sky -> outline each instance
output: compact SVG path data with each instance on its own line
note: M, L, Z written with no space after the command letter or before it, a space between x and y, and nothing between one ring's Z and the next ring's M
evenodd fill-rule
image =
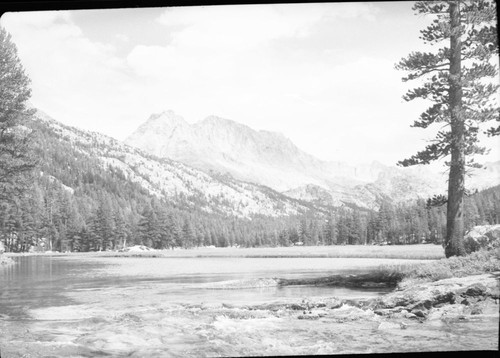
M255 129L281 132L301 149L323 160L335 160L353 163L368 163L374 160L391 165L416 153L433 137L435 130L409 127L429 103L403 101L402 96L416 84L401 82L405 73L394 69L395 63L413 51L426 49L419 39L420 32L431 19L413 13L412 2L355 2L347 3L239 5L27 12L7 13L0 18L0 25L10 32L25 70L32 81L32 104L58 121L80 128L100 132L122 141L154 113L173 110L191 124L213 115L234 120ZM500 144L497 137L483 142L493 150L479 161L500 160Z

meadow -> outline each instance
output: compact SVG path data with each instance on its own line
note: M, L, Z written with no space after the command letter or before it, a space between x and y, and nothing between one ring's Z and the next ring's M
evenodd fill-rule
M94 255L136 257L234 257L257 258L301 257L308 258L366 258L424 260L436 260L444 258L444 250L442 246L430 244L423 244L419 245L398 245L390 246L356 245L320 246L265 247L253 248L230 247L222 248L216 248L204 247L189 249L159 250L120 252L112 251L96 253L91 253Z

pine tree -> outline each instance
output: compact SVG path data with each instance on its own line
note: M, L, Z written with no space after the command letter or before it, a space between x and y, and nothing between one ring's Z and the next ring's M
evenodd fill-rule
M185 219L184 224L182 229L183 243L184 247L187 248L191 248L194 246L195 240L195 234L190 220L189 219Z
M141 214L141 217L138 224L138 236L141 244L150 247L154 247L156 236L152 229L153 229L152 224L157 221L152 209L148 204L143 210Z
M310 240L310 233L309 228L307 223L307 219L303 218L300 222L298 232L299 237L299 241L303 243L304 245L308 245Z
M337 240L337 244L342 244L342 245L346 244L350 230L348 215L349 213L344 209L343 209L339 211L339 214L336 223L338 236Z
M157 215L158 221L161 245L160 245L162 249L167 248L171 248L175 246L174 243L173 224L172 222L173 218L167 214L166 210L160 210Z
M21 125L34 113L27 108L27 102L31 95L31 91L29 87L30 80L25 73L17 54L17 49L10 36L0 25L0 200L12 200L28 187L29 182L25 176L34 168L35 163L30 152L30 144L31 136L28 129Z
M114 248L114 220L112 216L112 211L110 202L108 197L106 195L101 201L97 211L98 219L98 223L101 247L100 249L105 251L109 248Z
M325 244L330 245L336 245L337 243L337 238L338 234L336 222L334 215L331 213L326 220L325 223L323 230L323 237L324 235Z
M414 122L413 127L426 128L436 123L444 127L437 134L435 140L424 149L413 156L398 163L404 166L423 164L450 156L447 207L447 231L445 241L445 253L447 257L465 254L463 243L464 228L463 213L464 183L466 166L478 167L471 156L475 154L484 154L486 148L478 146L482 124L495 120L499 121L499 106L491 98L496 94L499 86L487 80L498 75L497 67L491 63L493 55L498 54L498 40L496 30L496 17L495 4L489 0L474 0L472 1L421 1L416 3L413 8L418 14L432 15L434 19L431 25L421 31L421 38L425 43L433 45L444 42L443 46L435 52L413 52L397 64L396 68L410 72L402 81L418 79L426 80L422 86L409 91L403 98L408 101L418 98L429 100L434 103ZM500 134L499 128L490 128L487 132L491 135Z
M92 216L89 219L87 226L87 236L86 234L88 248L86 250L94 251L98 251L102 250L102 238L101 233L100 222L99 217L96 210Z
M280 246L288 246L291 244L288 230L285 229L281 231L279 235L279 240L278 242Z
M117 241L115 247L119 247L122 248L126 247L127 243L127 240L130 235L130 231L128 225L123 216L120 212L115 212L115 237Z

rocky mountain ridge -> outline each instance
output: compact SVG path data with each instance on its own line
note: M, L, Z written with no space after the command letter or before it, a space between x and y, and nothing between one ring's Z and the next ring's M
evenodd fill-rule
M64 125L51 118L42 112L38 111L35 120L42 124L59 140L67 143L86 157L95 159L101 167L108 170L117 171L130 182L138 184L152 196L170 201L182 200L184 206L194 206L207 212L242 218L250 218L254 215L273 217L295 215L310 209L310 205L286 196L267 188L256 184L238 181L230 177L218 175L211 175L182 163L166 158L161 159L109 137L95 132L91 132ZM40 173L44 175L50 175L52 181L59 179L49 173ZM69 191L71 187L61 182Z
M229 174L236 179L267 186L293 198L337 206L347 203L375 210L383 200L400 202L428 197L446 192L446 178L422 166L410 168L390 167L377 162L364 165L351 165L347 163L322 161L301 150L289 139L280 133L265 131L257 131L241 123L215 116L210 116L201 121L191 124L171 110L153 115L125 140L128 145L136 147L159 157L172 159L208 172L212 171ZM483 189L500 183L500 162L489 164L486 169L471 179L471 188Z

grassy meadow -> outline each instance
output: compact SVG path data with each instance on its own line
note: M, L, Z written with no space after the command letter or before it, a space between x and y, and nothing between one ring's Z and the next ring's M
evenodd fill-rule
M437 281L443 279L455 277L461 277L484 274L485 273L500 273L500 247L492 250L482 249L478 251L462 257L451 257L447 259L437 260L418 265L407 264L399 265L381 265L379 268L379 275L393 278L400 283L400 287L406 287L419 282Z
M231 247L223 248L210 248L206 247L189 249L160 250L121 252L111 251L98 253L96 254L107 256L144 257L235 257L258 258L301 257L308 257L313 258L317 257L346 258L370 258L393 259L437 260L445 257L442 245L423 244L421 245L379 246L365 245L327 246L310 246L242 248Z

